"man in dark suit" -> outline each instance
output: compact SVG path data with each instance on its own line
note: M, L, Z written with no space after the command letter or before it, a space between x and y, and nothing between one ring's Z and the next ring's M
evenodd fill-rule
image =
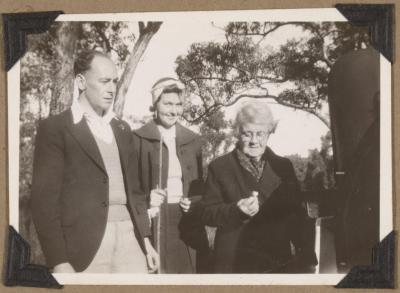
M33 219L47 264L55 273L87 272L114 273L144 273L157 270L158 256L147 238L150 233L145 201L132 195L138 192L135 170L131 167L136 159L132 144L132 135L128 124L116 118L112 111L112 106L116 91L117 75L116 67L106 54L95 51L85 51L78 56L74 66L79 96L70 109L41 121L36 138L32 190L31 206Z

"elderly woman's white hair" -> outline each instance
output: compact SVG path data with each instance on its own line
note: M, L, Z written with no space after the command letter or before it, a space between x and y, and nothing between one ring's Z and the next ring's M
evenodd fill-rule
M251 101L243 104L239 109L237 113L234 126L235 132L238 135L240 132L242 126L247 123L260 124L265 125L265 131L272 134L275 130L277 125L277 121L273 119L273 115L268 105L265 103L257 101Z

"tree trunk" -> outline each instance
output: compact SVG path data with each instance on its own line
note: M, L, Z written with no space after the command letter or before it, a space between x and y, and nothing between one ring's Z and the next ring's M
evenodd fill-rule
M55 48L56 52L55 61L55 71L53 82L52 94L50 104L50 115L54 115L59 113L70 107L72 102L74 83L74 76L73 72L74 56L78 34L81 25L76 22L60 22L56 31L56 43Z
M150 41L154 35L159 29L162 23L163 22L149 22L145 27L143 22L139 22L139 30L140 34L138 39L134 46L134 47L127 63L127 65L121 77L117 86L117 91L115 99L114 107L114 111L118 117L122 118L123 114L123 110L127 91L132 79L138 64Z

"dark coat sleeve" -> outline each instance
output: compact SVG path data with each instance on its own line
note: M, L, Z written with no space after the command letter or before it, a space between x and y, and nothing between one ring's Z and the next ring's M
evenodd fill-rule
M202 145L199 138L199 142L198 144L199 146L196 153L196 159L198 172L198 176L197 180L198 180L202 183L201 194L205 193L204 192L204 187L203 168L203 158Z
M242 224L244 220L248 219L248 216L243 213L237 206L237 202L230 202L229 200L225 200L223 195L221 186L216 176L219 168L212 163L211 163L209 167L208 174L205 187L205 194L203 198L202 205L201 218L204 224L209 226L218 227L236 227Z
M31 202L31 206L32 216L39 238L43 252L46 258L47 264L51 267L64 262L68 262L66 251L66 246L61 225L59 201L60 199L63 181L64 161L64 145L62 133L57 124L50 120L44 120L39 126L36 138L34 157Z
M290 213L297 212L297 214L301 210L301 205L302 199L301 197L299 184L292 164L289 159L282 158L279 164L281 165L281 176L284 181L272 194L265 202L261 201L261 204L265 204L268 209L273 213L283 213L281 212Z
M132 189L131 194L131 199L134 207L138 214L137 220L138 229L140 229L141 235L144 237L148 237L151 235L150 222L148 217L147 206L147 198L144 192L141 187L140 181L139 166L139 158L135 144L134 138L131 132L131 144L130 148L129 165L130 178L127 179L132 181L131 182Z
M292 196L291 205L295 212L292 225L291 238L293 245L295 246L298 269L301 270L308 266L312 266L317 264L317 259L314 250L315 228L315 220L308 217L307 213L298 182L292 163L287 158L287 165L286 169L288 174L289 184L293 184L290 191Z
M200 140L199 138L196 142L197 147L196 154L196 158L197 178L193 180L192 185L190 189L189 194L193 194L197 197L192 199L192 205L189 212L183 214L178 227L180 234L181 239L189 246L199 251L204 251L208 250L208 241L206 233L205 228L200 218L202 207L200 200L203 196L204 190L203 169L202 160L202 150ZM192 190L196 190L193 193Z

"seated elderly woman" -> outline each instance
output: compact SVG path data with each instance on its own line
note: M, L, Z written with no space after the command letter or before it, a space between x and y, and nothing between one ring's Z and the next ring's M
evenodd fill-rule
M301 202L298 183L291 162L287 159L276 155L267 145L270 134L274 132L276 125L271 112L267 104L259 102L246 104L238 111L235 128L238 143L233 151L216 159L210 164L201 214L202 221L207 225L217 227L214 245L214 254L213 273L285 273L304 272L305 267L309 268L316 264L316 258L312 247L305 247L304 243L309 243L304 237L303 229L306 223L307 217Z

